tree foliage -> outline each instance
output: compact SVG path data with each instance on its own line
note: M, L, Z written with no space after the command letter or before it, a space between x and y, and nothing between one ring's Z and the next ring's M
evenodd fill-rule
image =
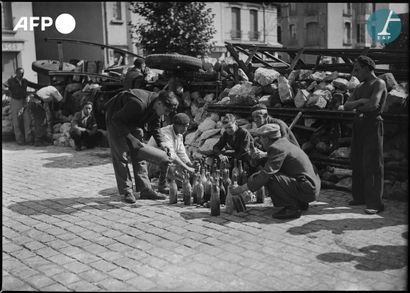
M130 2L130 11L139 15L144 19L138 23L130 23L131 28L132 38L150 54L177 53L196 57L209 52L214 44L211 40L216 31L213 25L213 21L215 14L211 13L211 9L206 9L206 4L203 2Z

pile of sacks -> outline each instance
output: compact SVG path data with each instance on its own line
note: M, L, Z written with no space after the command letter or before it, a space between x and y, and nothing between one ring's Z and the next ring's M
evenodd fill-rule
M65 123L58 123L53 126L53 143L56 147L57 146L75 147L73 139L70 136L69 132L71 128L71 123L67 122Z
M14 136L11 113L9 104L7 104L2 107L2 136L8 137L9 136Z
M349 98L353 91L360 83L357 78L346 73L332 72L325 72L299 69L291 71L288 76L282 75L274 69L258 68L254 74L254 83L250 82L244 79L238 84L229 89L225 94L229 99L229 104L253 105L257 103L261 103L265 104L269 107L288 107L322 109L335 110ZM398 84L392 73L386 73L378 77L385 80L388 92L384 110L385 112L398 113L405 113L408 96L408 83Z

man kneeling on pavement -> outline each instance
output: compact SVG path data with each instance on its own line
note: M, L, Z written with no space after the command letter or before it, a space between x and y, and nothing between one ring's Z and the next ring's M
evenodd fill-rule
M256 191L263 186L266 186L274 206L280 206L284 208L273 214L272 217L278 219L288 219L299 218L301 215L301 211L308 209L309 203L316 200L320 191L320 178L315 167L312 164L305 152L299 147L292 143L286 138L281 136L279 124L266 124L255 130L254 135L259 136L264 149L267 153L267 160L263 168L259 171L250 176L247 183L232 190L232 196L240 196L246 190Z

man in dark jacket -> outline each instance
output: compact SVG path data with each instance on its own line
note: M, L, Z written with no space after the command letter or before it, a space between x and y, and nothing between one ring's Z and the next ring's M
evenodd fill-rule
M282 206L283 208L272 215L273 218L282 219L287 219L300 218L302 210L308 210L308 203L316 200L319 194L321 184L319 175L306 154L301 148L289 142L289 140L281 136L280 127L276 124L267 124L262 126L255 131L255 135L260 136L263 147L268 153L267 161L263 169L250 176L247 183L232 190L232 196L241 196L242 193L247 190L255 191L266 185L274 206Z
M163 144L164 140L160 130L162 115L168 115L174 111L178 105L178 101L176 97L172 92L162 91L155 93L140 89L133 89L121 92L109 100L106 105L106 119L108 139L110 145L114 169L119 193L124 195L126 202L133 203L137 200L133 192L133 187L131 177L128 167L127 151L129 151L133 167L136 189L141 199L165 199L165 197L159 195L152 189L147 170L147 164L145 160L141 160L138 156L138 150L145 145L141 143L151 135L152 135L160 148L168 152L167 147Z
M70 131L70 135L73 139L75 143L75 147L77 151L81 151L82 146L84 145L88 148L92 148L96 146L101 137L102 133L97 131L97 125L96 121L92 112L93 106L92 102L86 102L83 107L83 110L75 113L72 122L72 126Z
M237 124L235 116L231 114L227 114L221 119L223 126L224 132L218 142L214 145L213 150L216 155L230 156L239 160L250 162L250 146L253 139L251 135L247 130L240 127ZM223 162L225 159L222 159Z
M31 129L31 116L28 110L25 110L28 103L27 92L27 86L37 89L41 88L41 86L37 84L31 82L24 78L24 69L20 67L16 69L14 77L10 77L2 86L2 89L9 93L11 97L10 102L10 108L12 119L13 130L14 130L16 142L21 145L28 144L33 144L33 135Z

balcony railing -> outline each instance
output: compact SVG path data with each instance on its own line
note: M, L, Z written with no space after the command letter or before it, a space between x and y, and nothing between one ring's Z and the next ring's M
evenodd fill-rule
M241 39L242 37L242 32L239 30L231 30L231 39Z
M260 32L258 31L250 31L249 34L249 40L254 41L255 41L259 40L260 34Z

